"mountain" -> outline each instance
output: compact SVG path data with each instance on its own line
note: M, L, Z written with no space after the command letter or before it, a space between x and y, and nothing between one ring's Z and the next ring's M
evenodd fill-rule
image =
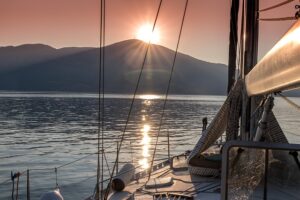
M0 90L27 91L57 91L80 92L98 92L99 65L99 48L68 48L56 49L46 45L40 44L28 44L15 47L0 47ZM227 83L227 67L222 64L218 64L202 61L181 53L178 53L171 84L170 92L174 94L198 94L221 95L225 94ZM146 50L146 44L138 40L127 40L107 46L105 48L105 91L108 93L133 93L135 88ZM170 75L171 67L174 55L174 51L159 45L152 44L150 47L144 70L141 78L138 93L165 93Z

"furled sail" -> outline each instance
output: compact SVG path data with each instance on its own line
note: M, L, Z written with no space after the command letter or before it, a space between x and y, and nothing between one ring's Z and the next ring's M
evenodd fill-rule
M262 59L248 74L245 79L245 82L248 95L251 96L281 91L295 88L300 87L300 20L298 20L283 37Z
M234 86L231 90L227 98L222 106L210 124L207 129L202 132L202 135L198 142L191 153L190 154L188 160L188 164L193 159L197 158L200 154L206 150L212 145L216 142L216 141L225 131L226 130L229 117L229 115L231 103L234 99L239 98L239 97L242 93L243 88L244 84L243 80L240 80L236 82ZM239 109L235 109L236 112L239 112Z

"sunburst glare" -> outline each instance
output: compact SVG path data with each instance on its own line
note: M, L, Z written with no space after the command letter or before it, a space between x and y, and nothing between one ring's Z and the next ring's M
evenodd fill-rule
M137 31L136 34L136 39L142 40L143 41L147 43L157 44L160 40L160 36L159 31L160 30L156 29L153 31L152 32L153 26L149 24L145 24L141 26L140 26Z

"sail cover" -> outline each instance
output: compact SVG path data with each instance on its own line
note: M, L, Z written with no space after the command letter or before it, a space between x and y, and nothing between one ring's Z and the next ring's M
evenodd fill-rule
M300 87L300 20L298 20L283 37L262 59L248 74L245 79L245 82L248 95L251 96L281 91L295 88Z

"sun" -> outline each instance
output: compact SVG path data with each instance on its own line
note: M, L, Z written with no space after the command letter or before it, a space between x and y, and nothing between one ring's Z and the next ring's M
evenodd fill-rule
M155 29L152 33L153 26L149 24L145 24L141 26L140 26L137 31L136 34L136 39L142 40L143 41L147 43L157 44L159 42L160 38L158 29Z

